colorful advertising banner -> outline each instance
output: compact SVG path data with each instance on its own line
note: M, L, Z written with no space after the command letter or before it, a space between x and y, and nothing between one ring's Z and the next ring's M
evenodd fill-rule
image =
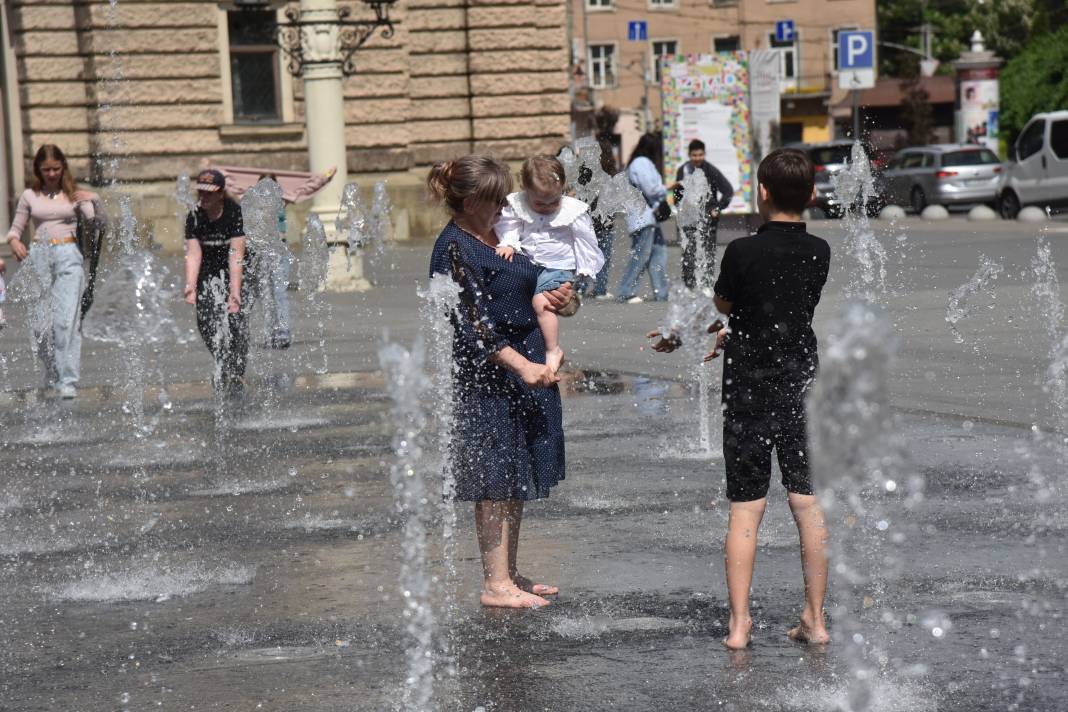
M722 172L735 189L734 197L726 212L735 213L751 213L753 186L747 55L744 51L703 55L686 55L664 60L663 85L663 124L665 167L669 180L673 181L678 167L687 160L687 146L695 137L706 144L706 159Z
M958 137L961 142L985 145L997 154L998 150L999 86L996 68L965 69L960 72L960 82L959 86L960 106Z

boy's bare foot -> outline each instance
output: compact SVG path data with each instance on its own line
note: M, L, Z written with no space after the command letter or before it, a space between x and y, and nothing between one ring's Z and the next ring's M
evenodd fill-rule
M539 596L522 590L514 584L510 583L503 586L490 588L484 588L480 598L481 604L486 607L517 608L517 609L534 608L550 605L550 601Z
M787 635L790 639L800 643L822 645L830 642L830 638L822 618L817 618L806 611L800 616L799 625L788 631Z
M546 353L546 364L555 374L560 368L564 359L564 351L559 347L558 347Z
M729 623L729 634L723 641L724 646L731 650L742 650L748 647L751 642L751 636L752 622L751 618L747 617L742 620L736 621L732 614Z
M524 591L540 596L551 595L555 595L559 593L559 587L547 584L535 583L530 579L521 575L517 575L512 578L517 587Z

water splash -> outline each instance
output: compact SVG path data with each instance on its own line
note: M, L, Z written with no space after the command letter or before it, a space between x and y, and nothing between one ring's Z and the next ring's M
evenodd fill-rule
M379 181L374 184L372 202L369 218L369 227L376 248L380 253L384 248L385 244L393 235L392 214L392 206L385 181Z
M326 323L329 318L330 307L323 292L327 279L329 264L329 245L324 227L316 214L310 214L304 234L301 258L298 271L301 288L304 292L310 318L315 325L318 343L318 351L321 358L321 364L314 367L316 373L323 374L328 373L328 358L326 350Z
M948 325L956 343L963 344L965 339L956 326L972 314L976 306L972 299L981 292L985 293L992 299L997 298L992 284L1004 270L1002 264L980 254L979 259L979 268L968 281L951 291L948 297L945 319Z
M625 171L610 177L602 168L602 149L600 143L592 137L585 137L576 140L573 146L562 149L558 157L565 169L565 180L577 199L592 205L596 204L592 215L609 225L616 214L621 212L632 218L636 217L646 210L647 204L640 191L631 184Z
M883 315L868 303L848 303L830 325L825 356L808 401L808 422L813 476L830 531L830 561L835 594L832 635L853 669L837 709L843 712L862 712L873 708L880 676L887 673L889 632L902 615L883 607L886 581L900 574L904 562L891 545L905 541L906 517L902 511L922 500L922 480L907 471L906 444L890 406L890 371L898 345L895 333Z
M867 214L867 206L876 193L869 160L860 141L853 143L850 160L846 167L832 178L835 190L844 208L843 222L846 229L846 251L855 261L858 268L856 274L851 278L844 291L847 297L874 301L886 291L886 251L875 235Z
M728 318L716 309L711 294L691 291L677 284L671 288L668 310L658 330L663 337L678 336L682 341L683 358L689 363L691 381L697 393L698 403L698 448L694 451L684 450L683 455L703 458L719 458L723 457L722 442L722 412L717 401L719 379L712 363L703 363L704 356L711 351L715 342L715 335L709 333L709 327L717 322L724 325Z
M193 182L188 174L183 172L176 180L175 195L177 205L176 216L179 226L184 226L188 215L197 207L198 201L196 193L193 186Z
M429 709L434 687L434 617L426 559L427 537L426 519L429 500L426 483L426 451L432 444L427 435L429 418L424 405L431 396L433 383L424 370L424 346L418 339L410 352L395 344L386 344L379 349L379 359L393 404L392 411L394 430L393 445L396 459L390 470L390 480L393 487L395 508L404 521L400 583L405 609L403 613L410 642L407 648L407 674L402 707L409 712L424 712Z

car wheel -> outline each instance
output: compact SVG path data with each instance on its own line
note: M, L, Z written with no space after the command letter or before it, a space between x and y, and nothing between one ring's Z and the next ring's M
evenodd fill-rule
M918 186L914 186L911 191L910 196L910 205L914 213L918 215L922 213L927 204L925 195L922 189Z
M1000 197L998 201L998 211L1003 219L1010 220L1014 220L1017 216L1021 208L1019 200L1016 194L1011 190L1006 190Z

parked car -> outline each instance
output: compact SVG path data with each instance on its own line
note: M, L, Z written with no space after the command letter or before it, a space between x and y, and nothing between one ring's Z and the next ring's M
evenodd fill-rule
M1024 205L1035 205L1054 208L1068 206L1068 111L1053 112L1037 114L1027 123L1014 144L1010 148L1010 154L997 189L997 205L1002 217L1013 220Z
M806 151L816 168L815 186L817 195L813 207L820 209L829 217L841 217L844 212L843 206L835 191L833 179L835 175L847 168L851 155L854 141L850 140L838 140L829 142L813 144L796 144L789 147ZM867 211L869 215L874 215L883 207L882 198L882 190L877 186L875 193L868 202ZM879 166L873 159L875 154L870 145L862 144L868 157L872 171L877 177Z
M970 144L941 144L903 149L895 155L883 174L887 202L909 207L918 214L929 204L948 206L979 204L994 204L1002 165L997 155L987 147Z

